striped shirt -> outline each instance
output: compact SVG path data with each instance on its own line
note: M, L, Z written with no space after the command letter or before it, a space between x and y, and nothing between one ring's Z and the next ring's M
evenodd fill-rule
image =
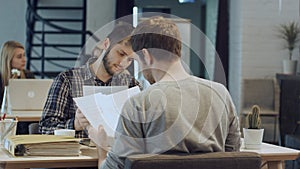
M127 70L124 71L114 76L106 82L104 82L98 79L95 74L90 68L91 63L92 63L97 59L92 57L87 64L83 66L78 68L74 68L67 71L61 73L55 78L53 83L49 91L47 100L44 107L42 117L41 116L39 131L43 134L53 134L55 129L74 129L74 125L75 115L77 107L72 99L78 97L83 96L83 85L100 86L126 86L130 87L139 86L139 82L132 77ZM87 137L87 131L76 131L76 138L82 138Z

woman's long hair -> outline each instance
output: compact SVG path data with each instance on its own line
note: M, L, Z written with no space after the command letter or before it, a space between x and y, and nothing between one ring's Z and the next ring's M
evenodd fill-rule
M24 47L21 43L14 41L8 41L4 43L1 48L1 55L0 59L1 67L1 73L3 86L7 86L10 78L13 78L13 76L11 72L12 67L11 66L12 61L14 54L15 49L18 48L24 49ZM25 75L24 70L19 70L21 74L20 77L21 78L25 78Z

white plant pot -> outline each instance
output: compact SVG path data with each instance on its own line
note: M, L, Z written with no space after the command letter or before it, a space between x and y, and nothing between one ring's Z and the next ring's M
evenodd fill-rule
M283 74L292 74L292 75L296 74L297 68L297 60L283 60Z
M263 137L264 129L249 129L243 128L244 140L244 145L246 149L260 149L262 143Z

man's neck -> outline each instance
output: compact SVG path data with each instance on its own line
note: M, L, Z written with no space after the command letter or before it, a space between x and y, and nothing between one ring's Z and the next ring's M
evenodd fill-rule
M161 64L162 68L163 69L159 70L158 69L153 71L153 75L156 81L176 81L185 79L191 76L185 71L185 70L181 63L180 59L176 60L178 61L175 61L169 65L169 67L165 68L167 67L163 66L167 64Z
M104 67L103 63L101 59L97 59L91 66L92 69L98 79L104 82L107 82L111 77L107 72Z

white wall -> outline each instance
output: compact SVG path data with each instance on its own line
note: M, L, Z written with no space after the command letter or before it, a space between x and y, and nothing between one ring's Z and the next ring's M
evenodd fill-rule
M205 68L207 72L207 74L206 78L212 80L214 80L214 74L215 66L216 58L215 60L216 50L215 48L216 44L216 35L218 16L218 10L219 0L211 0L206 2L206 24L205 33L210 42L206 41L205 48Z
M229 88L235 103L239 111L240 107L241 89L242 80L245 78L274 78L277 73L282 73L282 60L288 58L288 51L282 47L282 41L276 37L276 30L279 24L286 23L293 20L295 21L299 21L299 0L282 0L282 10L279 9L279 2L274 0L231 0L230 5L230 67ZM294 50L293 58L299 60L299 49Z
M241 89L240 86L241 76L241 72L242 42L242 33L241 35L242 29L242 12L240 7L242 6L242 1L240 0L231 0L230 3L230 12L229 21L230 19L229 28L229 36L230 34L229 43L229 80L228 78L229 86L229 90L233 100L237 108L237 109L239 113L240 107L239 109L240 101L240 93Z
M106 24L114 20L115 18L115 9L116 1L114 0L88 0L87 3L88 3L87 6L87 30L91 30L93 32L97 31L100 28Z
M272 0L244 0L242 4L242 28L242 47L242 78L261 78L268 77L266 78L275 77L276 73L282 72L282 60L288 58L288 49L282 49L282 40L275 36L277 35L276 28L280 23L286 23L290 21L299 19L299 0L282 0L282 9L280 13L279 6L279 2ZM294 51L294 59L299 59L299 49Z
M23 44L25 44L26 33L26 24L25 20L26 6L26 2L25 0L17 1L5 0L7 1L1 1L0 10L0 43L1 45L8 40L14 40L18 41Z
M116 1L114 0L108 0L110 1L104 0L88 0L87 3L87 16L86 29L92 31L100 40L105 38L106 35L111 31L111 27L109 23L111 23L114 19L115 21L115 9ZM94 40L87 40L86 43L86 49L87 53L91 53L92 50L96 44Z

